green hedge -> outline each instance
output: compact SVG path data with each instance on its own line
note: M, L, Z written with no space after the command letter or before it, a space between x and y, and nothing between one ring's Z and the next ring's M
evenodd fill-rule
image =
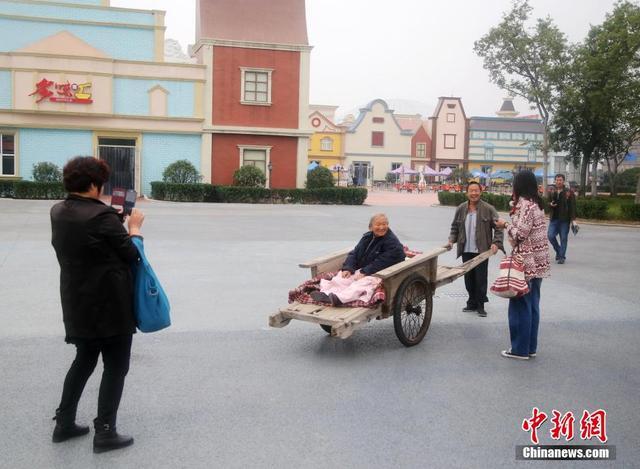
M367 197L367 190L363 188L345 188L339 187L316 189L268 189L260 187L216 186L209 184L174 184L155 181L151 183L152 191L152 198L159 200L189 202L253 203L292 203L361 205Z
M630 203L625 203L620 206L623 218L629 220L640 221L640 204Z
M482 192L482 200L483 200L492 205L499 211L508 211L510 207L509 206L510 196L501 194L495 194L486 192ZM456 192L440 191L438 194L438 199L441 205L453 206L457 206L466 201L467 201L466 193Z
M607 220L608 203L603 200L594 200L586 198L577 198L576 203L577 218Z
M45 182L23 181L13 181L13 198L20 199L64 199L66 195L62 182Z
M14 186L16 181L12 180L0 180L0 198L13 198L14 196L15 191Z

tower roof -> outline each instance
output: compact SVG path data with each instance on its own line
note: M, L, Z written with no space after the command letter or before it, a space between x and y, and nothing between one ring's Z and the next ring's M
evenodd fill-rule
M196 41L203 39L212 39L275 44L308 45L305 6L305 0L197 0L196 29Z

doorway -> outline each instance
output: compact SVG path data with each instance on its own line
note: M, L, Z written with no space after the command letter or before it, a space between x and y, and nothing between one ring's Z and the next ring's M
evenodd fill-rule
M367 186L367 181L369 174L369 162L354 162L353 167L353 179L354 185L359 186Z
M98 157L106 162L109 166L111 170L109 180L104 187L104 195L111 195L113 186L125 189L135 189L135 171L136 139L112 138L98 138Z

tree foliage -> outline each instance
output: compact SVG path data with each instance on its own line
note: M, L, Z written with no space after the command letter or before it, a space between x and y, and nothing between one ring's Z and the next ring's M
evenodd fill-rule
M618 169L634 141L640 136L640 8L636 5L625 1L618 4L601 25L593 26L584 41L575 48L566 81L562 87L554 124L554 141L559 149L567 151L570 158L577 162L581 161L581 195L586 191L586 177L589 164L595 167L599 161L604 161L610 173L611 191L615 196Z
M323 166L318 166L312 170L307 172L307 180L306 185L307 189L317 189L333 187L335 185L332 173L329 169Z
M198 171L192 163L187 160L178 160L167 166L163 173L163 181L168 183L187 184L192 184L199 183L202 178Z
M62 182L62 172L58 166L53 163L49 162L40 162L34 164L32 168L32 174L34 182Z
M252 187L264 187L266 183L266 176L262 170L254 166L250 166L242 166L234 172L233 179L233 186Z
M558 96L558 89L563 80L566 68L568 49L566 38L549 17L536 20L535 26L529 28L528 23L532 9L527 0L515 0L510 11L503 15L502 21L474 44L474 52L483 59L484 68L488 70L491 81L514 96L519 96L527 100L540 115L544 126L544 137L542 148L544 159L544 181L546 185L550 124Z

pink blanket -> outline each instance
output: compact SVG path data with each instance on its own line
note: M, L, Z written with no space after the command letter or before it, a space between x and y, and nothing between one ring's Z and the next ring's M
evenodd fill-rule
M329 280L321 279L320 284L320 291L326 294L334 293L342 303L348 303L354 301L361 301L368 304L380 283L382 279L372 276L366 276L358 280L354 280L353 277L344 278L339 273Z

